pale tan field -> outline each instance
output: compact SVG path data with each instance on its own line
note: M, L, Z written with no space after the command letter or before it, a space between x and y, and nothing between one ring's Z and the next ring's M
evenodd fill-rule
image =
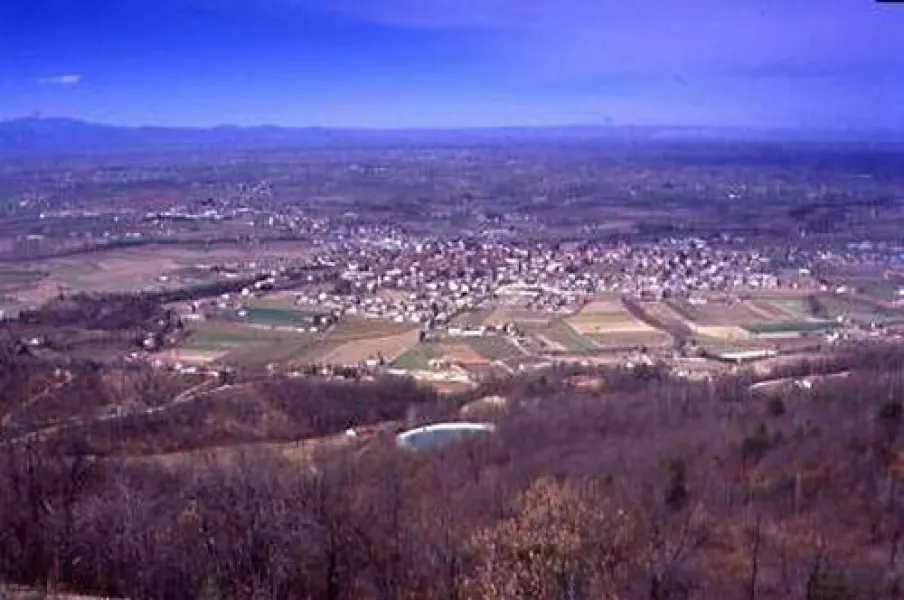
M310 246L302 242L285 242L256 247L245 247L222 245L207 248L192 246L149 246L134 248L121 248L51 259L30 264L30 268L47 272L48 276L43 280L20 290L15 296L24 303L42 302L58 294L60 288L73 291L100 292L132 291L159 283L160 277L186 267L250 262L303 257L310 253Z
M602 300L589 303L578 313L566 319L569 326L582 335L603 335L607 333L646 333L659 331L633 316L619 300Z
M623 365L625 360L629 358L628 354L608 353L607 354L591 355L567 355L557 356L556 360L566 363L575 364L583 364L597 366L618 366Z
M252 307L271 308L277 308L292 309L296 307L295 299L297 293L290 291L277 291L270 292L263 296L259 296L248 302L248 306Z
M503 306L497 306L482 323L484 324L499 327L511 322L520 325L530 326L531 325L544 325L549 323L555 316L548 314L517 307Z
M357 364L366 360L382 355L387 363L393 361L418 343L418 333L415 329L403 333L381 337L367 338L346 342L326 352L321 358L322 362L332 364Z
M736 326L696 325L692 324L693 331L702 336L724 340L745 340L752 339L753 335L744 329Z
M228 354L228 350L207 350L176 348L157 353L155 357L168 364L181 363L189 365L205 365L216 361Z
M597 299L586 304L583 308L581 312L592 313L608 313L624 311L625 309L622 302L618 299Z

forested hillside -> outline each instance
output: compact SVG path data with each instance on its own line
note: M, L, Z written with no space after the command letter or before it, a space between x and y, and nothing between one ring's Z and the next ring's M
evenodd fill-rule
M742 372L711 383L675 380L656 367L581 373L600 385L575 386L575 372L559 370L495 382L479 392L508 397L507 405L488 416L497 424L497 435L428 452L398 451L389 436L318 446L314 436L293 444L312 447L291 456L268 445L246 444L227 455L215 448L176 460L145 453L140 457L111 442L102 453L75 434L34 440L8 435L0 453L0 580L18 584L129 598L508 599L868 599L901 597L904 520L904 351L884 346L852 350L833 361L788 369L785 375L841 370L851 374L764 395L751 392L752 375ZM476 395L447 399L403 386L404 402L383 414L373 412L380 382L339 390L275 379L257 391L288 413L293 391L310 418L301 438L381 419L422 420L450 417ZM36 360L11 359L21 376ZM202 418L194 424L200 436L207 425ZM336 413L327 398L346 407Z

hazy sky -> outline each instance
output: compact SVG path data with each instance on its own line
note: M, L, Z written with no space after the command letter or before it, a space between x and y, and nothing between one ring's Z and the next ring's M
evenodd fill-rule
M120 124L214 125L223 123L386 127L516 125L583 123L732 125L904 129L904 4L880 4L867 0L0 0L0 119L35 114L76 117Z

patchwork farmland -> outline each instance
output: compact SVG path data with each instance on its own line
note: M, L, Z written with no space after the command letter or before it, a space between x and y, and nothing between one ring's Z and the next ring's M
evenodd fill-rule
M621 300L613 299L611 300L597 300L589 303L576 314L565 319L566 323L580 335L590 338L600 349L621 349L668 345L671 339L667 333L648 324L636 317Z
M726 300L719 297L693 302L685 300L669 300L666 305L690 327L696 336L731 342L748 342L755 339L790 338L830 331L836 327L833 321L818 316L813 313L811 300L805 296L770 296Z
M582 352L586 352L598 350L598 345L590 338L580 334L562 319L557 319L547 326L537 330L535 336L547 343L553 351Z

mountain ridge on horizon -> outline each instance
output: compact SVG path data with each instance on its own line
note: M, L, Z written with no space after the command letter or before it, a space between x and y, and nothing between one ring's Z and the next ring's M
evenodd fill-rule
M620 140L633 141L705 140L752 141L904 142L904 131L816 130L694 125L661 126L657 125L570 124L533 126L529 125L447 128L393 128L312 126L286 126L271 124L249 125L224 124L206 127L147 125L118 125L94 122L70 117L22 117L0 121L0 153L138 148L210 146L238 146L242 147L395 144L494 142Z

